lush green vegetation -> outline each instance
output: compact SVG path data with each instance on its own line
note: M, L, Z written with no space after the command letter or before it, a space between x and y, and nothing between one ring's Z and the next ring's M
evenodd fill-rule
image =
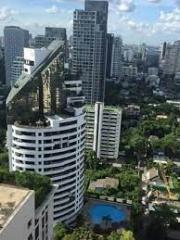
M30 189L35 191L35 199L36 207L40 206L40 205L44 200L51 189L51 183L50 179L44 176L38 175L40 174L25 172L9 172L8 170L1 168L0 169L0 183L10 184L26 188Z
M161 204L163 205L157 206L155 207L155 211L151 212L150 215L150 224L147 226L146 231L146 239L149 240L165 240L166 238L166 234L169 227L172 228L176 228L177 223L176 218L176 214L174 213L172 208L165 204Z
M3 168L8 169L9 166L8 153L7 151L3 151L5 152L0 152L0 167Z
M141 160L147 160L152 158L154 152L159 151L164 152L165 155L171 159L175 157L180 156L180 138L179 140L180 132L180 127L176 117L180 117L180 113L178 109L168 104L162 104L157 106L148 106L142 107L142 112L143 116L136 127L130 128L123 132L121 141L120 150L125 150L126 156L130 163L135 164ZM168 118L157 118L158 115L166 115Z
M99 164L96 169L86 169L86 183L89 183L94 180L101 179L107 177L112 177L118 179L119 179L119 185L118 189L105 189L99 193L97 192L90 192L88 193L93 193L97 196L99 195L112 196L117 198L121 198L129 200L131 200L136 203L137 202L139 202L141 194L140 179L138 176L137 171L131 168L124 167L122 168L116 168L109 165L103 164ZM88 187L88 184L85 185Z
M55 226L54 231L54 240L133 240L135 239L132 232L130 231L123 230L119 232L112 232L111 234L105 235L104 236L96 234L92 231L87 228L82 227L80 228L76 228L74 231L67 229L67 227L62 224L59 224Z

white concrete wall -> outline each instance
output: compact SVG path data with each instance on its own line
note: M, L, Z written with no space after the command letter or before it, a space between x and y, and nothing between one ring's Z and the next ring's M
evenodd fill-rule
M24 72L25 70L26 69L27 69L26 73L29 74L31 74L36 67L44 60L49 53L50 51L48 49L44 48L36 49L28 48L24 48L24 59L25 61L29 60L27 61L32 61L34 62L34 66L30 66L26 64L24 64Z
M34 194L33 192L29 194L25 199L18 207L9 219L7 223L6 223L4 227L0 232L0 240L27 240L29 235L32 233L33 238L34 240L34 211L35 205L34 198ZM30 228L28 230L28 223L31 219L32 220L32 224Z
M84 157L85 135L85 113L79 116L66 118L64 119L57 116L53 116L50 121L52 126L41 128L19 126L13 125L11 131L11 127L7 127L10 132L8 134L10 140L8 145L11 170L16 171L28 171L26 170L34 171L40 174L50 177L53 183L59 185L59 186L54 197L54 217L55 221L70 221L72 217L74 217L81 208L83 204L83 195L84 191L83 187L84 181ZM34 134L32 135L27 134Z

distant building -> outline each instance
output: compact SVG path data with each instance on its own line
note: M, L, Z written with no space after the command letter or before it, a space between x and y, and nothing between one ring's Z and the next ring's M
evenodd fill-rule
M121 128L122 110L118 108L105 106L104 105L103 103L98 102L93 106L90 105L86 107L86 150L94 150L96 153L98 158L111 159L117 159L119 154L119 144L120 142Z
M163 69L163 73L166 75L173 75L179 72L180 72L180 41L177 41L173 43L175 44L168 44L166 48L165 58L164 60Z
M43 35L39 35L35 36L34 41L33 47L38 48L47 47L52 41L56 40L60 40L65 42L65 46L67 44L67 40L66 29L64 28L48 27L46 27L45 30L45 34Z
M124 113L128 116L132 117L136 117L140 115L140 106L136 105L128 105L128 106L124 108Z
M33 47L37 48L41 48L46 46L46 39L44 35L38 35L36 36L35 37L33 43Z
M106 78L109 79L111 78L111 73L112 57L113 43L114 35L109 33L107 35L107 56L106 71Z
M113 77L119 79L122 77L122 41L121 37L116 36L116 37L113 38L112 54L111 71L111 77Z
M11 77L11 87L14 83L15 85L15 83L19 77L22 73L23 71L23 67L24 61L23 57L21 57L17 56L13 62L11 70L12 70Z
M46 44L48 45L54 40L61 40L65 42L65 44L67 40L66 29L64 28L59 28L51 27L47 27L45 28L45 32Z
M107 40L107 29L108 7L108 1L97 1L85 0L85 10L74 10L73 29L73 49L72 70L73 74L81 76L83 92L86 98L86 102L91 104L97 101L104 101L105 85L106 72Z
M149 67L148 70L148 75L154 75L158 76L158 72L159 72L158 68L154 67Z
M5 63L4 52L4 48L0 47L0 77L1 75L0 80L0 84L5 84Z
M7 86L11 86L13 83L12 75L12 71L13 61L17 60L16 59L16 57L23 57L23 49L28 43L28 31L16 26L8 26L4 28L4 38L5 56L5 60L6 78L6 84Z
M129 46L124 46L123 49L123 58L124 62L128 62L129 63L133 62L135 53L134 53L133 49Z
M53 198L54 190L52 190L37 209L35 209L35 196L34 191L14 186L8 185L0 184L0 239L3 240L34 240L32 239L39 240L45 240L43 239L51 240L53 236Z
M160 60L164 60L165 58L166 52L167 44L168 43L164 42L161 47L161 51Z
M137 76L138 72L138 70L136 66L135 66L129 65L131 66L123 66L122 69L122 75L125 76L129 77L133 77Z

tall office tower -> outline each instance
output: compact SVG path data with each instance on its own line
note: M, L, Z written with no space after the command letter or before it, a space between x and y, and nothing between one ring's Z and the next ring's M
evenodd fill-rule
M3 37L0 37L0 47L3 47L4 45L4 41Z
M95 151L97 155L97 158L102 159L117 159L119 154L119 144L120 142L121 128L122 110L118 108L108 106L104 106L104 103L98 102L94 105L87 105L86 110L86 151L91 150Z
M4 48L0 47L0 84L4 84L5 82L5 65L4 52Z
M16 26L8 26L4 28L4 37L5 55L5 59L6 77L6 85L9 86L13 84L12 81L12 68L13 62L16 58L17 57L23 57L23 49L24 47L27 43L27 31Z
M122 74L122 41L121 37L114 37L113 40L112 56L111 69L111 76L116 78L119 79L121 78Z
M74 10L73 29L73 51L72 72L79 75L82 81L83 92L86 98L86 102L90 103L94 103L97 101L103 101L104 99L105 82L106 72L106 65L107 33L108 1L95 1L85 0L85 10Z
M113 43L114 35L112 34L107 34L107 56L106 71L106 78L111 78L111 73L112 57Z
M160 60L164 60L165 58L166 52L167 44L168 43L164 42L161 48Z
M163 73L166 75L173 75L179 72L180 72L180 41L177 41L173 43L175 44L168 44L166 48L165 61L164 59L163 69Z
M46 36L48 42L48 39L51 43L54 40L60 40L65 41L67 40L66 29L64 28L47 27L46 27L45 30L45 38Z
M25 58L17 56L13 62L11 69L12 73L11 71L11 80L12 84L15 84L19 77L22 73L23 69L24 59Z
M45 32L46 46L47 46L54 40L59 40L64 41L65 45L65 50L66 48L65 55L65 62L67 59L68 53L67 49L68 51L67 43L67 39L66 28L49 27L48 27L45 28Z
M32 40L34 40L32 46L36 48L41 48L46 46L46 39L44 35L39 35L35 36L36 37Z
M29 47L30 45L30 40L31 36L28 30L24 29L23 28L24 36L24 47Z
M34 171L51 178L53 184L57 184L58 188L54 196L54 222L69 222L73 221L79 212L83 204L84 182L84 156L85 134L85 123L84 102L85 98L82 95L82 90L81 81L77 80L75 76L69 76L64 67L64 42L60 41L53 41L48 48L34 49L25 48L24 53L24 72L13 87L7 99L8 123L8 142L10 166L10 170L15 171Z

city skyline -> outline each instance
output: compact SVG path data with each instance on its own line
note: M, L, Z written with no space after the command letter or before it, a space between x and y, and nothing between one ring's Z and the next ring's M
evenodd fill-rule
M164 0L109 0L109 8L108 31L117 34L121 35L125 43L140 43L145 42L148 44L157 45L165 41L173 41L178 40L178 36L180 32L180 0L170 0L172 1ZM21 0L1 0L0 15L0 35L3 35L3 27L9 25L16 25L28 29L33 35L42 34L45 26L66 27L69 36L72 34L73 13L74 9L83 9L84 0L42 0L44 1L33 0L27 3Z

